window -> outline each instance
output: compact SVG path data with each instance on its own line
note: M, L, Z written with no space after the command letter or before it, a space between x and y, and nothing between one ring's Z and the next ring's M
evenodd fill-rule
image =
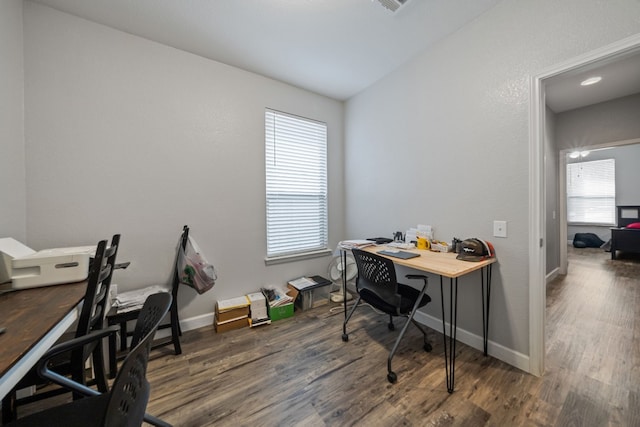
M567 164L567 219L569 223L604 225L615 225L615 159L610 159Z
M309 253L328 249L327 169L327 125L323 123L267 109L265 115L266 206L267 236L267 258Z

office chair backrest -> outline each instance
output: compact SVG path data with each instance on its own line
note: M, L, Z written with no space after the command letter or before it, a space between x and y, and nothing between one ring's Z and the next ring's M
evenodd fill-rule
M166 293L158 293L148 297L142 308L136 324L136 332L140 331L142 337L125 359L119 371L111 389L111 393L104 418L105 426L132 427L139 427L143 420L150 393L150 385L146 378L146 373L149 355L153 338L161 321L169 310L172 300L171 294Z
M358 276L356 280L356 286L358 291L367 302L369 294L395 307L400 307L401 298L397 290L398 286L394 264L390 259L365 251L357 249L352 250L358 270Z

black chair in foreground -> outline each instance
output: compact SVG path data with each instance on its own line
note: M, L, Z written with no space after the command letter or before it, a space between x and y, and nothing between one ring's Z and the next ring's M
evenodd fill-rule
M16 427L25 426L40 426L53 427L57 426L72 427L78 426L140 427L143 420L153 424L167 426L169 425L145 414L150 392L150 385L146 378L146 370L152 341L159 324L170 308L172 297L167 293L158 293L148 297L139 315L134 336L137 342L124 361L113 384L110 392L102 394L82 384L77 383L49 369L49 361L57 355L76 348L81 348L116 332L118 328L116 326L91 333L53 347L47 352L38 366L38 371L41 376L86 397L21 418L7 425Z
M424 336L424 350L430 352L433 346L428 342L426 329L413 319L417 309L423 307L432 300L425 292L428 284L427 276L423 275L405 275L409 279L418 279L424 281L421 290L397 282L394 264L390 259L368 252L357 249L352 250L358 269L358 275L356 281L356 288L358 292L358 297L354 305L344 320L342 341L348 341L348 335L346 331L346 324L362 301L389 315L390 319L388 330L396 330L392 318L400 316L408 318L397 338L389 355L387 364L388 372L387 378L390 383L396 383L397 376L392 369L392 359L410 323L414 324L420 329Z
M105 324L105 314L108 309L109 291L120 240L120 234L115 234L109 247L107 241L103 240L98 243L95 254L92 260L82 307L75 330L64 334L58 342L59 343L83 336L93 331L102 329ZM69 376L76 382L83 384L95 384L100 392L108 391L108 384L105 371L102 342L98 341L86 346L58 355L52 363L58 373ZM42 387L48 384L37 373L35 368L29 371L20 381L16 387L3 398L2 405L2 418L5 423L17 418L17 407L23 405L69 392L69 390L53 387L49 387L43 391L38 391L33 395L18 399L16 391L20 389L32 386ZM85 363L91 357L94 373L94 377L88 381L86 377Z

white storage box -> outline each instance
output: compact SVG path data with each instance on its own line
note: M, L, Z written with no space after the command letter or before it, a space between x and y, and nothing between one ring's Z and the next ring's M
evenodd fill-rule
M88 276L90 257L94 255L96 247L92 246L80 247L58 248L39 251L29 255L13 258L11 278L13 289L22 289L66 283L71 283L85 280Z

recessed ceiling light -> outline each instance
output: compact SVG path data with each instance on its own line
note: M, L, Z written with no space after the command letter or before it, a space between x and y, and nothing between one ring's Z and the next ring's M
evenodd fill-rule
M572 159L576 159L581 157L583 158L589 155L590 152L588 151L574 151L570 153L569 156Z
M595 77L591 77L585 80L580 83L582 86L586 86L595 84L601 81L602 79L602 77L598 76L593 76Z

